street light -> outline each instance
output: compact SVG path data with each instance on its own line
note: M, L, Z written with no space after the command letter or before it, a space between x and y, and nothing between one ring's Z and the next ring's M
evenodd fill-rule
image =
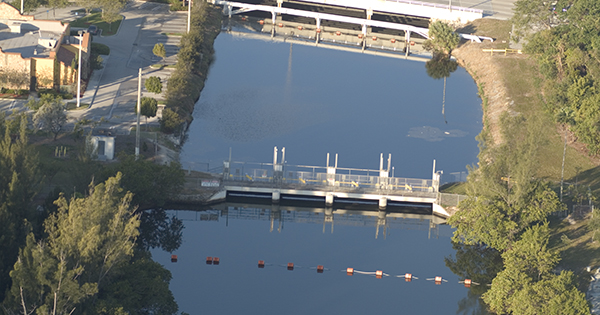
M81 107L80 106L80 97L81 71L81 64L82 44L82 37L83 31L79 30L78 32L79 36L79 47L78 66L78 70L77 99L77 108Z

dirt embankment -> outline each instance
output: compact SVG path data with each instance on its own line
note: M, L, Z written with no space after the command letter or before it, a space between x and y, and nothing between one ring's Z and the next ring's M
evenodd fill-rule
M483 89L483 95L481 95L483 102L483 113L484 131L488 132L490 137L494 144L498 144L502 143L502 139L500 129L500 118L504 112L514 113L513 106L514 103L509 96L500 71L500 66L491 54L482 52L482 45L475 43L465 43L451 53L456 57L460 65L466 69L476 82L479 88L480 94Z

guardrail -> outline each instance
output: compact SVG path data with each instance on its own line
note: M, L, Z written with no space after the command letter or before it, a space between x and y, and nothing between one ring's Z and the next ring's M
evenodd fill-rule
M428 7L444 9L449 10L453 10L462 12L466 12L479 13L483 14L483 10L479 9L470 8L454 6L442 4L431 3L419 1L403 0L386 0L386 2L392 2L405 4L421 6Z

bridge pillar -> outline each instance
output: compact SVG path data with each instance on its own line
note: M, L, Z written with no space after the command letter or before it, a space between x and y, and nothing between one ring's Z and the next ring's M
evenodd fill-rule
M280 191L278 190L274 190L272 193L272 203L276 203L275 204L279 203L280 199Z
M223 164L223 179L225 180L229 179L230 175L230 161L224 161Z
M327 193L325 197L325 202L327 207L332 207L334 202L334 195L331 193Z
M387 198L385 197L381 197L379 200L379 209L381 210L385 210L387 206Z
M410 32L411 31L407 30L405 32L405 56L407 57L410 53Z

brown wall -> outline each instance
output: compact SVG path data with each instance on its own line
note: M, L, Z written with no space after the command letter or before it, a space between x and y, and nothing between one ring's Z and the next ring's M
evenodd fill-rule
M21 15L18 9L15 8L9 4L4 2L3 2L1 3L0 4L0 18L4 19L23 20L34 20L34 16L30 15Z

